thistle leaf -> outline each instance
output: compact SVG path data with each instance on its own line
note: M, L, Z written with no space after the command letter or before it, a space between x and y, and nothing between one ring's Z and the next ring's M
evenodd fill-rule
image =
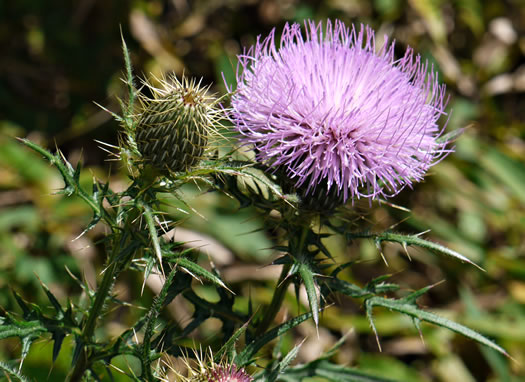
M46 294L49 300L53 306L57 314L56 319L61 320L64 316L64 312L61 305L60 304L56 298L51 292L47 286L40 280L39 279L42 288Z
M10 315L5 316L7 317L0 317L0 340L11 337L17 337L21 338L30 337L37 337L46 332L46 328L38 321L19 321L15 319Z
M334 364L327 360L323 359L319 359L308 363L304 365L296 366L287 368L279 377L279 381L286 382L295 382L302 381L313 376L317 376L329 381L348 382L395 382L394 380L370 375L358 370Z
M150 206L142 202L138 202L139 206L142 209L147 227L150 235L150 239L154 249L155 254L157 258L159 267L163 274L162 265L162 254L160 246L160 241L157 233L157 229L154 220L153 212Z
M249 322L247 322L236 331L233 336L231 336L229 340L214 354L214 362L220 362L222 355L226 355L233 358L235 351L235 344L240 337L246 330L248 326ZM232 358L227 358L230 359Z
M202 277L210 281L216 285L227 290L233 294L234 294L224 283L220 278L199 265L188 259L183 257L176 258L169 259L170 263L171 262L177 263L178 265L186 270L191 274L200 277Z
M100 208L94 198L81 188L77 180L74 175L75 171L71 165L63 156L59 150L55 156L40 146L27 139L21 138L17 138L17 140L43 156L58 169L63 178L65 185L63 190L67 195L76 194L88 204L96 214L100 214L101 212Z
M273 365L272 369L268 370L257 376L256 381L275 382L279 376L281 374L288 368L291 362L296 358L300 348L305 340L303 340L300 344L294 347L283 359Z
M434 251L441 253L472 265L483 271L486 271L482 268L463 255L451 249L439 244L423 239L416 235L406 235L386 232L375 239L380 241L378 242L384 241L397 242L408 246L415 245Z
M335 278L328 278L322 282L331 290L338 292L353 298L357 298L369 296L371 295L371 292L365 289L363 289L356 285L350 283L346 281Z
M82 163L83 162L79 161L76 168L75 169L72 176L74 180L78 185L80 181L80 175L82 168Z
M129 51L123 35L121 30L122 49L123 51L124 60L126 71L126 75L125 82L128 87L128 106L125 111L123 107L123 111L128 118L133 112L133 109L136 96L135 88L133 82L133 77L131 61Z
M501 347L489 339L477 332L469 328L458 323L435 314L418 308L412 301L413 297L409 296L409 299L405 298L398 300L374 296L365 301L365 306L370 323L374 329L371 312L374 306L378 306L399 312L415 318L421 321L425 321L450 330L460 334L477 342L497 351L505 356L509 357L508 353Z
M431 251L443 254L472 265L485 272L485 270L463 255L451 249L439 244L423 239L417 235L407 235L389 232L385 232L380 234L367 233L347 234L348 239L365 238L373 239L378 247L384 241L398 243L405 247L414 245L431 250Z
M29 306L28 305L17 292L13 291L13 294L17 303L22 310L23 314L23 317L27 320L29 320L31 316L31 310Z
M29 382L29 380L18 371L6 363L2 362L0 362L0 372L4 373L7 377L9 381Z
M84 342L81 338L77 337L75 340L75 346L72 357L72 361L71 365L74 366L78 361L83 348L84 348Z
M55 362L59 354L63 341L66 337L64 333L59 331L55 331L52 336L52 340L54 341L53 346L52 356L53 362Z
M278 337L283 335L291 329L312 317L312 313L310 312L298 316L270 330L263 335L258 337L248 344L241 353L239 353L235 359L234 363L240 367L243 367L250 363L257 352L260 349L269 342Z
M304 283L312 315L316 328L318 327L319 319L319 297L314 278L314 274L307 264L303 263L299 265L299 273Z
M21 358L20 365L19 369L21 369L23 363L29 352L31 346L34 341L40 337L37 335L28 335L30 336L26 336L21 339L22 341Z

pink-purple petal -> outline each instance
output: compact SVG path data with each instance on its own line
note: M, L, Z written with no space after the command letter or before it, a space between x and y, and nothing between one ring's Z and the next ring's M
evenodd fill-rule
M375 198L393 196L406 186L421 180L428 169L447 153L446 144L436 141L443 129L439 127L438 120L445 114L446 98L444 85L440 85L433 69L409 48L401 59L394 58L394 43L387 41L383 47L376 49L374 31L368 27L348 28L341 21L321 23L306 20L303 33L299 24L286 24L279 45L275 42L275 30L238 57L237 86L232 98L232 118L244 144L254 146L257 160L284 171L297 187L305 189L307 194L313 192L319 184L324 184L327 194L333 187L345 202L349 198Z

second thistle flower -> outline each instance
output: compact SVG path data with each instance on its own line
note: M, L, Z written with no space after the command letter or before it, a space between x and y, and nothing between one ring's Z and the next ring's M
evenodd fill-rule
M200 83L184 78L180 81L174 76L166 80L160 80L161 87L157 88L148 83L144 83L152 92L154 98L141 97L143 109L138 118L135 133L136 144L144 162L164 172L173 172L186 171L197 164L203 157L208 146L210 135L216 132L218 111L217 100L208 94L209 86L201 87Z

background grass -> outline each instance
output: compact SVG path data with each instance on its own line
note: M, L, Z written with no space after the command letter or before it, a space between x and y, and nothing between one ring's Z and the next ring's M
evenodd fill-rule
M0 2L0 306L7 311L17 311L10 287L32 302L46 305L39 279L46 283L63 303L70 297L77 303L81 290L65 269L93 285L104 260L97 242L104 230L99 226L80 239L73 241L90 219L89 211L79 200L52 195L62 185L58 172L13 140L13 136L26 136L52 149L56 144L73 164L81 159L90 170L84 173L86 187L90 185L92 175L111 180L115 189L127 181L120 163L109 161L94 139L116 144L119 126L91 101L117 111L116 95L125 96L122 75L121 31L131 51L136 74L146 76L170 72L201 77L219 93L225 91L221 73L231 83L235 70L236 55L275 26L280 30L285 22L328 18L372 25L378 38L385 33L395 38L400 55L409 44L435 67L447 85L450 98L447 130L467 128L456 144L456 152L434 167L424 183L403 192L390 202L409 208L411 213L388 206L355 204L355 225L378 230L392 227L407 234L431 230L426 236L459 251L485 268L487 272L419 250L409 250L412 262L396 244L382 247L388 266L381 259L373 242L345 243L335 238L327 242L339 261L356 260L347 277L362 283L387 272L408 291L439 282L419 303L480 331L503 345L517 361L511 361L443 329L423 324L424 343L408 318L387 310L374 312L384 351L380 354L361 307L348 299L323 313L318 339L312 322L303 323L295 334L282 339L288 348L307 336L296 362L312 360L350 330L349 338L335 359L340 363L359 367L376 374L407 381L519 381L525 377L525 2L521 0L484 2L480 0L385 0L265 1L241 0L67 1L20 0ZM238 292L239 309L247 309L248 295L258 302L268 302L279 270L264 266L276 256L268 249L276 240L272 232L255 231L263 225L254 210L238 210L235 201L188 187L184 194L191 205L207 218L187 217L173 208L167 211L183 220L182 237L214 238L221 246L207 248L228 284ZM23 366L24 373L34 380L61 381L71 365L67 341L55 365L51 363L51 343L44 341L33 346ZM118 298L147 307L155 288L148 287L141 298L141 275L125 274L117 285ZM110 322L98 336L116 336L133 321L133 308L108 312ZM19 357L21 345L15 340L0 341L0 359L13 360ZM211 341L219 327L210 319L204 331L195 336L198 341ZM184 305L166 312L164 319L185 322ZM135 367L132 360L115 360L117 367ZM210 300L216 299L204 285L200 293ZM290 293L290 313L298 311L293 297Z

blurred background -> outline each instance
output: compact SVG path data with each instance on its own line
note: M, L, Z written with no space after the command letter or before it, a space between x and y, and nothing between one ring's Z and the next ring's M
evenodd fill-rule
M105 230L100 226L74 242L92 216L81 200L52 195L63 184L56 170L14 140L14 136L27 137L51 149L59 147L71 163L84 162L83 182L89 189L92 177L111 181L114 190L123 189L128 179L121 163L108 161L108 156L94 140L117 144L119 125L93 102L118 112L117 96L124 97L121 33L128 45L136 76L145 77L170 72L199 77L217 93L224 93L223 77L233 82L237 54L255 42L257 36L292 21L342 19L347 25L365 23L375 28L377 37L387 34L396 39L396 50L400 56L408 44L432 64L448 87L450 117L446 130L467 129L455 143L457 151L432 169L425 182L390 201L410 209L411 213L386 205L356 205L358 226L376 231L391 227L400 232L413 234L429 230L425 237L459 251L485 268L485 272L419 249L409 248L411 262L399 245L383 245L387 266L372 242L345 243L336 238L326 241L340 262L356 260L347 277L360 285L386 272L407 291L439 283L419 301L422 306L465 324L493 339L517 360L512 362L447 330L422 324L424 343L408 318L393 312L377 310L374 314L384 352L379 352L361 305L346 299L323 313L318 339L312 322L303 323L284 343L285 348L308 336L296 362L312 360L346 333L351 333L335 361L380 375L405 381L524 381L525 373L525 1L441 0L333 0L311 1L241 0L65 1L21 0L0 2L0 305L4 311L19 311L9 289L14 289L32 302L47 305L39 280L47 284L63 304L71 297L76 304L81 290L69 273L92 284L103 265L102 247L97 242ZM203 263L211 256L228 284L237 292L239 309L246 309L248 297L268 303L279 269L267 265L276 256L268 248L275 244L265 231L252 232L263 226L256 210L239 209L236 201L189 187L183 191L189 204L208 219L183 216L174 208L167 211L183 221L177 240L206 240ZM70 368L69 349L63 350L55 364L51 362L51 340L34 343L22 369L32 380L61 381ZM132 273L123 275L115 288L120 299L146 307L159 286L152 279L141 298L142 275ZM110 324L101 335L115 337L135 321L134 309L120 309L109 313ZM15 339L0 341L0 361L20 358L21 344ZM164 319L186 323L192 306L180 306L165 313ZM218 327L211 319L199 334L199 340L212 342ZM202 287L202 295L214 300L213 290ZM290 315L297 312L292 293L290 297Z

